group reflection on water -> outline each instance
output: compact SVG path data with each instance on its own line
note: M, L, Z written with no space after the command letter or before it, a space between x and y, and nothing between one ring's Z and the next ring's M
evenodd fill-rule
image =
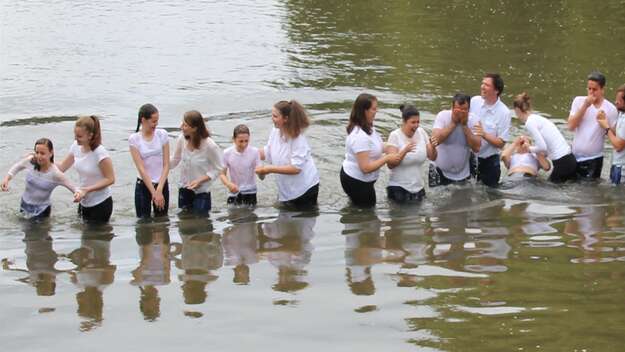
M387 211L357 209L348 207L340 211L341 235L344 239L344 281L352 294L362 296L376 295L376 265L392 265L392 275L398 287L416 287L423 279L425 268L440 267L454 272L449 281L459 285L465 282L464 273L494 274L507 271L513 247L517 256L550 255L546 252L538 252L536 248L561 247L576 251L577 256L569 256L571 264L625 260L625 239L622 234L624 223L620 206L604 199L590 199L582 206L557 206L571 212L549 216L540 213L540 206L523 200L509 202L487 192L478 194L469 188L452 187L442 196L429 202L428 209L390 207ZM293 295L310 288L309 269L314 250L313 243L319 213L281 211L274 216L262 216L250 209L230 209L225 227L216 232L213 221L224 221L181 215L176 223L166 220L138 223L135 227L138 262L131 264L130 291L137 292L138 304L133 305L146 321L157 321L161 315L161 298L159 292L166 286L178 283L184 305L198 305L210 302L210 291L220 277L235 286L248 286L263 281L254 281L255 270L268 269L276 275L265 284L275 291ZM112 226L75 225L81 235L79 248L63 253L55 252L50 223L24 222L25 268L5 258L2 262L3 270L24 274L16 280L33 287L37 296L52 296L56 294L58 282L70 282L77 291L75 296L81 331L87 331L101 325L104 320L105 291L114 282L117 266L111 261L111 244L115 237ZM271 265L267 267L256 266L263 262Z

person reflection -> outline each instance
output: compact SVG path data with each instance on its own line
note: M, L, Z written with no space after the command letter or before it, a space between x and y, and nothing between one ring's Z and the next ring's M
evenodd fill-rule
M56 275L65 271L54 268L60 256L53 250L53 241L49 234L50 230L50 226L48 222L29 222L23 225L26 260L26 269L14 267L6 258L2 260L3 270L29 273L24 277L17 280L33 286L34 286L38 296L54 296L56 287Z
M139 308L146 321L155 321L160 315L160 301L157 286L166 285L170 283L170 276L171 268L170 257L180 252L180 244L170 244L169 228L167 223L147 222L137 224L136 231L136 241L139 246L140 260L138 267L132 271L133 278L130 283L139 287L140 291L140 295Z
M112 226L105 224L84 224L81 240L81 247L71 252L68 256L76 268L70 272L70 281L82 290L75 295L78 307L77 312L80 317L85 318L80 327L81 331L88 331L100 326L103 319L103 290L108 286L113 283L116 266L110 263L110 245L113 237Z
M271 287L276 291L293 293L304 289L309 285L305 280L307 273L305 268L311 261L313 246L311 241L314 236L314 228L316 221L317 212L305 213L293 212L282 210L275 221L262 224L259 240L260 255L268 260L272 265L278 269L278 275L277 282Z
M181 259L176 259L176 267L184 271L178 277L182 284L183 297L186 304L201 304L205 302L207 296L206 287L209 283L216 281L219 277L212 272L222 267L223 263L223 251L220 236L214 233L212 223L210 219L203 217L192 217L180 220L179 229L182 239L182 252Z
M375 292L375 287L371 272L371 267L375 264L384 261L383 237L381 235L381 222L374 210L358 210L348 208L339 221L345 226L341 234L345 237L346 245L345 252L346 272L346 276L348 284L352 293L356 295L373 295Z
M224 230L223 240L225 255L225 266L233 266L234 276L232 281L236 284L247 285L250 281L250 270L249 266L258 262L259 239L261 231L260 226L257 222L258 218L251 210L245 209L232 209L230 216L234 225ZM247 216L244 214L233 214L234 211L239 212L245 211L248 212Z
M577 238L571 241L572 246L579 248L582 252L582 258L573 259L573 262L589 263L594 262L600 262L611 250L603 247L605 244L603 240L602 232L606 224L606 219L610 218L606 215L606 209L602 206L584 206L579 208L578 213L569 221L565 224L564 232Z

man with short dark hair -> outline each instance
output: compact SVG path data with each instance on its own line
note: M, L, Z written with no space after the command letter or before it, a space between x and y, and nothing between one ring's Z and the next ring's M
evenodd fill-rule
M470 170L469 159L472 151L477 153L480 148L480 137L476 136L471 130L478 122L478 117L469 112L470 106L470 98L467 94L458 93L453 97L451 110L445 110L438 113L434 121L431 141L433 146L437 148L437 159L430 166L429 183L430 187L465 182L470 176Z
M483 77L480 89L480 96L476 96L471 99L471 112L479 117L480 121L474 128L474 133L481 138L481 146L478 154L477 171L477 179L488 186L493 187L497 186L501 175L500 164L500 153L509 137L509 132L511 121L511 113L509 108L500 100L500 96L504 88L504 82L500 75L496 73L488 73Z
M599 72L592 72L587 79L587 96L581 96L575 97L572 103L568 123L569 129L574 132L572 151L577 161L577 166L576 170L577 176L583 179L595 179L600 177L603 164L603 155L604 143L606 132L601 126L598 121L599 116L604 114L610 128L614 127L617 119L618 113L616 107L604 98L604 89L606 82L605 76Z

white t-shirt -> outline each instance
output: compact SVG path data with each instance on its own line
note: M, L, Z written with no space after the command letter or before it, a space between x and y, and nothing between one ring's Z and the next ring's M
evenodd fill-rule
M527 167L532 169L536 174L539 168L539 163L536 157L533 153L514 153L510 159L510 164L509 171L517 167Z
M180 164L181 168L180 175L179 186L183 187L190 182L195 180L206 174L210 179L193 190L196 194L209 192L212 183L223 169L223 159L222 152L218 145L209 137L201 141L200 145L198 149L190 150L189 146L191 142L186 140L181 133L176 142L176 145L173 157L170 162L171 170Z
M532 153L546 153L549 159L553 160L557 160L569 154L571 150L565 139L553 122L542 116L535 114L530 114L525 123L525 129L529 132L535 144L529 148Z
M605 98L598 109L593 105L588 107L580 123L575 131L572 147L573 153L578 162L594 159L602 156L603 152L605 136L605 130L599 124L596 119L598 113L601 109L605 112L610 126L614 126L616 122L618 114L616 107ZM577 96L573 101L571 106L570 115L575 114L582 106L586 97L582 96Z
M481 96L475 96L471 99L470 106L470 112L474 114L478 117L485 132L500 138L505 142L507 142L509 138L509 131L511 123L511 110L498 98L495 104L491 105L487 105ZM492 145L482 138L480 150L478 156L482 158L486 158L500 153L500 149Z
M84 153L75 140L68 151L74 156L74 166L79 176L79 188L82 188L93 185L105 178L99 167L99 163L103 160L110 157L106 149L101 145L94 150ZM99 204L111 196L111 191L109 185L105 188L87 193L79 203L84 207L92 207Z
M616 124L616 136L621 139L625 139L625 113L619 112ZM612 157L612 165L625 165L625 149L619 152L614 151Z
M238 152L236 146L231 146L224 151L224 165L228 170L229 177L232 182L237 185L241 194L253 194L257 192L255 168L261 165L260 157L258 149L252 146L248 146L243 152Z
M429 138L426 132L423 128L419 127L411 138L407 137L400 128L395 130L390 133L387 144L395 147L401 151L408 143L413 142L416 144L415 148L411 151L407 153L401 163L390 171L389 186L398 186L404 188L407 192L416 193L423 189L423 184L421 168L427 157L427 145Z
M292 165L301 171L296 175L277 174L276 176L279 195L279 201L283 202L298 198L302 195L309 189L319 183L319 175L311 154L311 150L305 137L301 134L295 138L287 138L282 136L279 129L273 128L271 132L265 149L266 161L270 164L278 166Z
M31 162L33 155L30 155L12 166L8 173L12 177L23 170L28 170L25 179L26 183L24 192L21 199L30 206L33 216L41 214L51 203L50 198L53 190L58 186L63 186L72 192L76 189L69 180L58 168L55 164L51 164L47 171L43 172L35 170L34 166Z
M132 134L128 139L130 147L133 147L137 149L143 162L145 170L151 179L151 183L158 183L163 169L163 146L169 146L167 131L160 129L155 129L152 139L148 141L144 139L140 131ZM139 174L138 178L142 178Z
M437 158L434 163L442 172L444 176L452 180L457 181L463 180L470 176L470 168L469 159L471 155L471 149L467 141L463 131L462 125L458 124L445 141L437 146ZM452 114L451 110L445 110L438 113L433 124L433 129L442 129L452 123ZM475 114L469 113L467 127L471 129L479 122L479 118Z
M344 172L351 177L364 182L372 182L377 180L379 173L379 169L365 174L360 168L355 154L362 152L368 152L369 156L369 161L373 161L381 158L383 153L383 143L382 139L376 131L374 127L372 127L372 133L369 135L360 128L361 127L356 126L347 137L345 145L345 158L342 165Z

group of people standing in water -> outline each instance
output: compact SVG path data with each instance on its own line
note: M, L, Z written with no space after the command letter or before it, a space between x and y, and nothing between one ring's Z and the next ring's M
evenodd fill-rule
M341 186L353 204L360 207L373 207L376 203L375 185L381 168L386 165L391 171L386 193L390 200L399 203L418 202L425 196L423 168L430 159L427 184L431 187L465 183L473 177L486 186L496 187L501 177L501 160L512 177L534 177L541 169L552 170L548 180L558 183L579 179L595 179L601 176L604 143L606 135L614 147L610 177L611 183L620 184L625 157L625 86L618 87L614 105L604 98L605 76L594 71L587 78L587 95L576 97L571 106L568 128L575 133L571 148L553 121L532 112L531 98L525 93L515 96L513 103L514 113L524 125L527 134L510 141L511 110L499 99L505 86L499 74L490 73L483 76L479 96L471 97L460 92L453 96L450 109L439 112L434 120L431 136L420 126L420 113L414 105L400 105L402 125L390 133L386 144L376 130L374 123L378 107L377 97L364 93L356 98L349 117L344 159L340 171ZM130 153L137 170L135 189L135 210L138 218L165 216L169 212L169 177L170 169L179 168L178 207L206 217L212 206L210 190L214 181L219 178L229 192L227 204L253 206L257 203L256 177L262 179L269 174L276 174L279 201L298 210L317 206L320 177L304 132L311 122L301 103L292 100L278 102L272 106L273 129L264 148L249 146L250 130L243 124L233 129L232 145L224 151L213 141L200 112L193 110L183 114L180 136L175 140L174 153L170 155L169 135L158 127L159 111L153 104L145 104L139 108L136 131L128 139ZM58 186L63 186L72 192L81 217L88 221L107 222L111 217L113 205L110 187L116 181L113 163L102 141L100 122L96 116L82 116L76 121L74 131L75 139L65 159L55 165L53 143L45 137L36 141L34 151L10 169L1 184L2 191L8 191L10 181L19 171L26 170L26 187L21 199L20 211L28 217L42 218L50 216L52 191ZM74 165L80 183L76 186L63 174Z

